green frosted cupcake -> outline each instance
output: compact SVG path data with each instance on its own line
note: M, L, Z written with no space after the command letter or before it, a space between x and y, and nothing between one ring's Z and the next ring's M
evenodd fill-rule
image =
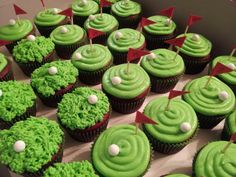
M11 65L10 61L1 53L0 54L0 81L3 81L14 80L13 71L12 73Z
M151 147L147 138L144 133L139 129L135 135L135 126L131 125L117 125L119 126L114 126L108 129L101 134L98 138L93 145L92 150L91 158L92 158L93 165L99 176L110 177L134 177L143 176L146 172L148 170L151 159Z
M182 58L179 54L175 59L176 54L175 52L165 49L155 49L157 50L152 50L150 54L142 57L141 60L141 66L148 74L151 80L151 91L158 93L164 93L169 91L174 88L177 83L181 77L184 73L185 69L184 63Z
M74 51L79 47L85 44L86 42L86 34L84 30L80 27L77 25L62 25L64 26L60 26L53 30L51 34L50 33L50 38L51 38L55 45L55 48L58 56L63 59L70 59Z
M37 68L44 64L53 60L53 57L55 46L51 39L40 36L36 37L32 35L28 35L27 39L23 39L20 41L18 43L14 48L13 51L13 58L19 66L24 73L28 76L30 76L33 71Z
M72 56L71 62L79 71L80 72L79 77L80 81L86 84L93 85L95 85L101 83L102 77L105 71L112 66L113 60L113 58L110 52L107 47L104 46L99 44L92 44L92 49L90 45L85 45L77 49Z
M177 152L182 149L187 145L197 132L198 126L198 122L196 114L190 105L180 99L172 99L170 105L168 109L166 109L168 102L168 97L160 97L150 101L144 109L144 115L152 119L159 124L155 125L149 124L143 124L143 129L153 146L154 150L159 152L168 154Z
M18 21L19 20L10 19L8 24L0 27L0 40L10 41L11 43L6 45L6 47L11 54L15 45L17 45L17 42L22 39L28 37L26 36L31 35L29 34L35 35L35 30L30 20L22 19Z
M226 141L230 140L230 138L235 132L236 134L236 111L233 112L225 119L224 128L222 132L221 139L224 140L228 140Z
M50 8L43 10L39 12L38 13L34 18L34 23L36 26L38 30L42 36L49 37L51 32L56 28L59 26L64 25L68 23L69 23L69 19L64 15L57 14L61 11L61 9L55 8Z
M36 114L36 96L33 90L29 84L24 83L16 81L8 81L6 82L0 82L0 129L3 129L10 128L15 122L26 119L30 116L35 116Z
M179 174L175 173L177 174L171 174L160 176L163 177L190 177L190 176L183 174Z
M123 28L123 29L118 30L111 33L107 41L107 45L112 54L114 58L114 64L119 64L126 63L127 61L127 55L130 47L131 48L136 49L140 49L140 50L145 48L145 39L143 35L140 36L140 32L132 29L127 28ZM131 61L133 62L138 63L139 59L135 60Z
M23 176L32 177L41 177L45 169L57 162L61 162L63 153L64 136L63 132L55 121L51 121L46 118L42 117L37 118L35 117L31 117L26 120L18 122L8 130L0 131L0 160L1 164L6 166L12 171Z
M35 92L39 97L44 104L51 107L57 107L57 103L61 101L62 97L65 93L71 92L75 87L77 82L78 72L78 71L73 65L70 61L52 61L54 62L44 64L39 68L35 70L34 71L31 76L31 84Z
M229 114L233 111L235 104L235 98L234 94L230 88L225 84L218 79L214 77L213 76L211 80L208 85L208 86L205 87L206 83L208 80L209 76L203 76L205 77L198 78L191 81L185 85L184 90L186 91L190 91L190 93L183 96L183 99L192 106L196 113L200 124L200 128L212 128L215 126Z
M62 100L58 106L58 119L60 123L67 131L73 138L79 141L86 142L92 141L96 137L103 131L106 129L109 120L110 114L110 104L106 95L102 92L98 90L87 87L81 87L76 89L71 93L65 94Z

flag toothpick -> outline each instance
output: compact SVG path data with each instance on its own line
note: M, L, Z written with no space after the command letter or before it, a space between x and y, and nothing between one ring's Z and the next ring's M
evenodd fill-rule
M225 153L228 148L229 148L232 143L236 142L236 133L234 133L230 138L229 142L227 144L221 152L224 153Z
M176 54L173 59L174 60L175 60L179 53L181 48L183 45L186 38L186 36L184 36L182 37L173 39L167 40L164 42L174 46L178 46L179 47L176 52Z
M64 15L70 18L71 21L71 25L73 25L73 17L72 8L68 8L64 10L57 14Z
M40 0L43 7L46 12L46 7L44 1L45 0Z
M236 44L233 48L232 53L231 51L229 59L231 59L235 53L236 51Z
M148 26L152 24L153 24L157 23L153 21L143 17L142 18L140 22L140 28L139 33L140 31L138 39L139 41L141 38L142 31L143 27Z
M183 91L175 90L171 90L169 93L167 105L165 109L166 111L169 110L170 104L172 99L178 96L180 96L191 92L187 91Z
M88 31L88 35L91 49L92 51L92 39L93 39L104 34L104 32L91 28L89 28Z
M106 0L100 0L100 13L102 18L103 12L103 7L107 6L111 6L112 4L112 3Z
M203 18L201 16L191 15L190 15L188 19L187 25L184 33L186 35L188 31L190 26L191 26L198 21L199 21Z
M17 19L18 23L20 23L20 16L18 16L22 14L26 14L28 13L21 8L15 4L13 4L14 9Z
M161 15L169 17L170 20L172 20L174 13L175 8L173 7L169 7L169 8L161 10L160 13Z
M139 124L159 124L142 113L138 111L136 112L135 123L136 127L135 134L139 133L138 132Z

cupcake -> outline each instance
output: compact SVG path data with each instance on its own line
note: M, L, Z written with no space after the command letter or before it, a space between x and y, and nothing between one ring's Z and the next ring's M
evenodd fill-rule
M103 12L106 13L110 13L111 9L111 6L104 6L103 8ZM107 1L112 3L113 4L121 0L107 0ZM99 4L100 7L100 0L93 0Z
M195 135L197 131L198 127L198 120L195 112L189 104L180 99L172 99L169 107L167 110L166 108L168 101L168 97L160 97L155 99L154 99L148 103L144 109L144 115L152 119L159 124L155 125L151 124L143 124L143 131L147 136L151 143L155 151L168 154L175 153L179 151L185 147Z
M1 139L0 144L0 163L6 166L13 172L23 176L32 177L41 177L45 169L57 162L61 162L63 153L63 148L64 136L63 132L55 121L51 121L46 118L40 117L41 118L31 117L24 121L20 121L15 124L8 130L0 131L0 135Z
M51 39L40 36L36 37L32 35L28 35L27 39L23 39L14 47L13 52L13 58L24 73L25 75L30 76L33 71L37 68L44 64L53 60L53 57L55 46Z
M111 15L109 14L103 13L102 15L100 14L90 15L88 19L86 21L85 20L84 27L87 32L89 28L91 28L97 30L98 30L104 33L104 34L94 38L93 40L93 44L94 43L106 44L107 39L110 34L114 31L118 29L119 24L117 20Z
M107 47L104 46L99 44L93 44L92 47L89 45L85 45L77 49L72 56L71 62L79 71L79 77L80 81L86 84L93 85L95 85L101 83L102 77L105 71L112 66L113 60L113 58L110 52Z
M80 26L83 26L85 21L89 16L89 15L93 15L99 12L99 8L98 4L94 1L90 0L77 0L79 1L74 1L72 4L73 20L74 24L76 24Z
M121 28L131 28L135 29L137 28L142 15L142 9L141 5L137 2L129 0L121 0L123 1L119 1L113 4L111 8L111 14L118 20L120 29Z
M110 114L110 104L106 95L102 92L98 90L87 87L81 87L76 89L71 93L64 95L62 100L58 106L58 119L60 123L73 138L79 141L86 142L92 141L97 136L106 129L109 120Z
M186 69L185 73L188 74L195 74L199 73L204 70L204 69L206 66L211 60L211 56L210 56L212 48L212 43L207 39L203 36L195 33L188 33L187 32L185 41L183 45L180 49L179 55L182 56L183 59L185 64ZM184 35L183 33L176 38L181 37L185 36ZM180 48L176 46L175 50L177 50Z
M166 175L162 175L161 177L190 177L190 176L183 174L170 174Z
M186 91L190 91L190 93L188 94L183 95L183 99L192 106L196 113L200 124L200 128L212 128L218 124L221 121L229 114L233 111L235 104L235 98L234 94L230 88L225 84L218 79L214 77L212 77L210 82L209 82L208 86L205 86L209 78L209 76L203 76L205 77L198 78L191 81L185 85L184 90Z
M177 83L181 77L184 73L185 68L183 60L181 56L179 55L175 58L176 54L175 52L165 49L157 49L150 52L152 53L141 58L141 66L148 74L151 80L151 91L158 93L164 93L169 91L174 88Z
M42 36L49 37L51 32L56 28L59 26L64 25L68 23L70 23L69 22L68 18L64 15L57 14L61 11L61 10L57 8L48 8L50 9L46 9L39 12L38 13L35 17L34 19L34 23L36 26L38 30Z
M22 39L25 38L30 34L35 35L35 29L30 21L31 20L22 19L18 20L10 19L8 24L0 27L0 40L11 41L11 43L7 44L6 47L11 54L15 45L17 45L17 42Z
M75 88L77 81L78 74L78 70L74 67L70 61L52 61L54 62L44 64L44 65L34 71L31 76L31 84L35 92L39 97L44 104L51 107L57 107L57 103L61 101L63 95L70 92Z
M98 175L96 175L94 170L92 164L86 160L79 162L61 163L56 163L52 166L45 170L43 177L80 177L78 176L85 177L98 177Z
M118 112L123 113L131 113L136 111L140 108L144 101L150 90L150 79L148 75L141 67L136 64L129 64L129 71L127 74L127 64L122 64L120 65L114 66L107 70L104 74L102 80L102 88L105 94L107 95L112 106L112 109Z
M50 35L51 38L55 45L56 52L59 57L63 59L70 59L73 52L79 47L85 44L86 42L86 34L84 30L80 27L76 25L63 25L54 29Z
M175 38L177 34L176 25L174 21L170 20L167 16L156 15L148 18L148 19L158 23L150 25L144 27L142 31L145 37L147 44L147 49L151 50L159 48L169 48L170 45L164 42L167 40L169 40Z
M1 53L0 54L0 81L3 81L14 80L13 71L12 73L11 65L10 61Z
M110 128L105 131L99 136L95 142L92 147L91 157L93 165L99 176L110 177L134 177L143 176L149 168L150 162L152 160L151 153L151 147L147 138L144 133L139 129L135 135L135 126L131 125L117 125L119 126L114 126Z
M146 45L145 44L145 39L143 35L140 36L140 32L132 29L127 28L123 28L123 29L118 30L111 33L107 41L107 44L108 48L111 52L114 58L114 64L119 64L126 63L127 61L127 56L129 49L129 48L138 49L144 49ZM133 60L133 62L138 63L139 59L135 60Z
M222 152L225 147L228 143L227 141L215 141L217 142L212 142L206 145L201 149L198 152L195 156L193 163L193 176L196 177L209 177L207 176L216 177L234 177L236 174L236 168L235 163L236 165L236 160L234 157L236 153L236 144L231 144L228 148L224 153Z
M29 84L24 83L16 81L9 81L5 82L0 82L0 129L7 129L11 127L15 122L22 120L24 120L30 116L35 116L36 114L36 96L33 90Z
M236 133L236 111L235 111L231 113L225 120L224 126L221 137L222 140L228 140L226 141L230 140L231 136L235 133Z

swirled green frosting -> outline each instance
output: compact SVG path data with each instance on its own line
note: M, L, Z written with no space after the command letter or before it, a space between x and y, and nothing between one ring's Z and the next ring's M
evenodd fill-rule
M51 26L56 25L62 22L66 17L65 15L61 15L54 12L56 9L59 12L62 10L55 8L50 8L39 12L35 17L34 19L34 23L37 25L44 26Z
M130 1L124 2L126 1L120 1L118 2L113 4L111 8L111 12L117 15L118 16L122 17L126 17L139 14L141 13L142 9L140 4L136 2L132 1L128 0Z
M84 161L79 162L61 163L57 163L50 167L46 170L45 171L43 177L98 177L95 173L93 167L91 163L86 160Z
M51 121L46 118L42 117L38 118L32 117L24 121L20 121L16 123L8 130L4 130L0 131L0 162L5 165L9 166L10 170L19 174L26 172L35 172L42 168L42 166L50 162L54 154L58 152L59 146L63 141L63 132L55 121ZM26 145L25 150L21 152L16 152L13 147L16 141L23 140Z
M206 88L205 86L209 76L203 76L205 77L198 78L193 80L186 84L184 88L185 91L190 91L190 93L183 96L184 100L192 106L196 112L200 113L204 115L209 116L222 115L230 113L233 109L235 104L235 98L234 94L230 88L225 84L218 79L214 77L213 76L208 86ZM226 91L228 94L228 99L224 101L221 101L218 96L221 91Z
M193 163L194 167L195 176L198 177L204 176L205 177L232 177L236 176L236 160L235 156L236 152L236 144L231 144L228 148L223 154L222 151L227 144L229 142L225 141L217 141L215 142L210 143L204 147L200 151L197 155L196 160L194 164Z
M236 57L224 56L220 56L216 58L212 61L212 66L210 67L214 68L217 63L219 62L225 65L227 65L231 63L235 65L236 65ZM218 77L224 81L225 82L229 84L231 84L236 85L236 70L235 70L231 72L218 75Z
M99 137L95 143L93 147L92 154L92 158L93 164L95 168L102 176L111 177L134 177L141 176L147 170L150 159L150 145L148 140L144 133L140 129L135 135L135 127L132 125L119 125L108 129L103 132ZM120 150L118 156L111 156L108 151L109 145L116 144Z
M110 105L108 99L104 93L98 90L87 87L81 87L76 89L71 93L69 93L64 95L62 100L59 104L58 109L58 117L63 125L72 130L77 129L85 129L90 127L103 120L104 115L109 112L109 109ZM90 104L87 98L91 95L96 95L98 99L98 100L96 104Z
M188 139L193 136L198 126L198 122L197 117L194 111L189 104L188 104L180 99L172 99L169 108L169 110L165 110L168 102L168 98L166 97L160 97L156 99L155 99L148 103L144 110L144 114L158 123L157 125L148 124L144 124L145 129L155 138L162 142L169 143L180 143L187 140ZM181 124L185 122L191 124L191 130L187 132L182 132L180 128Z
M6 57L1 53L0 54L0 72L5 68L8 62L7 61Z
M85 45L79 48L73 53L71 61L74 66L80 70L89 71L94 71L98 70L102 68L112 61L112 56L110 52L107 47L104 46L99 44L93 44L92 47L92 49L90 45ZM78 60L76 57L76 53L80 53L82 57Z
M16 61L20 63L24 63L33 62L37 61L37 62L41 63L45 57L52 53L55 47L55 46L51 39L50 38L46 38L42 36L38 36L34 41L31 41L27 39L23 39L14 47L13 52L13 56Z
M20 116L24 113L26 112L27 108L29 108L33 106L36 100L36 96L33 90L30 85L22 82L14 81L9 81L5 82L0 82L0 90L2 91L2 95L0 97L0 119L4 120L5 121L10 121L14 119L15 117Z
M16 20L16 24L14 25L6 24L8 25L2 26L0 28L0 40L15 41L21 39L25 37L33 30L33 26L30 20L25 20L21 19L20 21Z
M122 64L109 68L104 74L102 80L102 86L104 90L110 94L119 98L126 99L130 99L134 98L138 96L150 87L150 79L148 75L141 67L136 64L131 64L130 62L129 67L129 71L127 74L127 64ZM112 82L112 78L115 77L120 77L121 79L121 83L116 85L115 86Z
M166 35L171 34L175 31L176 27L176 25L174 21L171 21L173 22L169 24L171 25L166 25L166 21L170 18L169 17L157 15L153 16L152 16L148 18L148 19L153 21L157 23L150 25L144 27L144 30L151 34L158 35Z
M229 133L231 134L236 133L236 111L235 111L229 115L230 116L226 118L226 122L227 126L229 129Z
M68 45L73 44L82 40L86 34L85 35L85 31L82 28L77 25L62 25L64 26L60 26L53 30L51 34L50 33L50 37L54 43L61 45ZM61 29L64 27L68 29L68 32L64 33L61 32Z
M87 31L90 28L96 29L103 32L108 33L113 32L111 31L117 30L119 25L117 20L113 16L109 14L103 13L102 17L101 14L94 14L95 18L96 19L92 20L87 19L84 24L84 27Z
M72 10L74 15L81 16L89 16L89 15L98 13L99 9L99 7L97 3L91 0L87 0L87 3L86 4L82 4L80 0L79 1L75 1L72 5Z
M170 175L165 175L165 177L190 177L190 176L183 174L168 174Z
M149 59L147 55L141 58L141 65L144 69L146 71L152 75L158 77L164 78L166 77L170 77L182 74L184 72L185 68L183 60L181 56L179 54L175 59L176 54L175 52L165 49L157 49L150 52L154 53L156 56L157 57L153 59Z
M116 51L123 52L127 52L129 49L130 48L138 49L144 45L145 43L145 39L143 35L141 33L141 37L139 40L140 33L139 31L128 28L122 28L124 29L120 29L111 33L107 41L108 48L113 50ZM121 32L122 33L122 37L120 39L116 39L115 35L117 31Z
M195 33L188 33L187 32L185 41L184 43L180 50L183 53L189 56L196 57L204 57L210 54L212 47L212 43L207 39L204 36L200 35L199 34L200 38L199 41L196 41L192 38ZM181 37L185 36L184 35L183 33L176 38ZM178 48L177 46L176 48Z
M34 71L31 76L31 83L32 87L36 89L39 93L46 97L48 97L55 94L57 91L66 87L70 84L74 84L78 75L78 71L73 65L70 61L55 61L53 62L47 63L42 66ZM49 74L48 69L51 67L56 67L58 72L54 75Z

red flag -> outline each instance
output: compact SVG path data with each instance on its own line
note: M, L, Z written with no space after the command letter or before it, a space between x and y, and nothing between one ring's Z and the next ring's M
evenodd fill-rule
M111 6L112 4L112 3L106 0L100 0L100 8L102 8L106 6L107 8L107 6Z
M230 140L234 142L236 142L236 133L234 133L233 135L232 133Z
M179 96L189 93L191 92L187 91L181 91L175 90L171 90L169 93L168 99L171 99L176 97Z
M232 72L233 70L219 62L218 62L214 68L212 70L210 76L214 76L225 73Z
M188 19L188 21L187 25L190 26L194 24L196 22L202 19L202 17L200 16L190 15Z
M157 23L153 21L146 18L142 17L140 24L141 24L141 27L148 26L152 24L153 24Z
M15 12L16 15L25 14L27 14L27 12L26 12L18 6L15 4L13 4L13 5Z
M150 54L150 52L149 51L141 50L130 48L129 49L127 57L127 60L130 61L137 59L145 55Z
M40 0L43 7L45 7L44 0Z
M177 46L181 48L184 43L184 42L186 38L186 36L178 38L167 40L164 42L172 45Z
M67 8L69 9L64 9L66 10L62 11L59 13L58 14L67 16L72 17L73 13L72 14L72 9L71 8Z
M135 123L139 123L150 124L156 124L158 123L154 121L143 114L141 112L137 111L136 114Z
M236 49L236 45L232 48L235 49Z
M88 35L89 39L92 39L98 36L100 36L104 34L104 32L94 29L90 28L88 30Z
M11 43L11 41L0 40L0 47L3 46L4 46Z
M170 18L173 17L174 11L175 8L173 7L169 7L171 8L164 9L160 11L160 14L164 16L166 16Z

